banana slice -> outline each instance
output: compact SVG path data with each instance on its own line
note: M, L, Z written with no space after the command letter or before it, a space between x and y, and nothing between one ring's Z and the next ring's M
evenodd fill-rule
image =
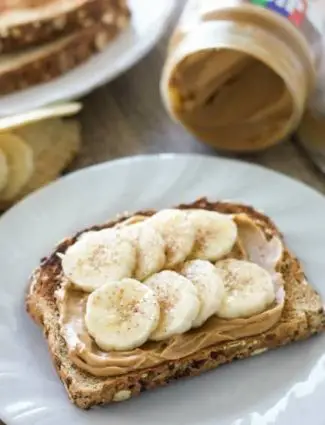
M181 270L181 274L191 281L197 289L198 295L200 302L200 309L198 314L193 323L193 327L199 327L205 323L208 318L217 313L222 303L225 293L225 289L223 281L215 266L210 263L211 262L200 260L193 260L193 261L186 262Z
M174 335L184 333L190 329L199 312L200 305L196 288L188 279L173 271L166 270L156 274L147 279L144 283L154 291L157 297L160 307L160 318L158 326L151 335L150 339L156 341L164 340Z
M8 166L6 157L2 151L0 149L0 191L2 191L7 184L8 180Z
M235 244L237 237L237 227L233 220L230 216L211 211L199 210L191 210L187 212L189 218L196 233L196 239L194 248L191 254L191 258L196 259L215 261L221 258L229 253Z
M165 253L165 243L159 232L145 222L132 224L123 228L122 231L126 238L132 242L136 250L136 259L135 278L142 281L149 276L161 270L164 266L166 258Z
M9 201L15 197L25 185L32 175L34 166L33 163L33 154L32 150L22 139L15 135L11 134L0 134L0 147L6 158L8 166L8 182L0 194L0 200L5 201Z
M133 279L124 279L120 281L109 282L99 288L89 295L86 308L85 323L90 334L95 340L98 346L105 351L112 351L131 350L140 346L145 343L158 324L159 318L159 305L156 297L153 291L148 287Z
M96 237L95 235L101 234L105 234L106 233L105 231L109 229L104 229L99 231L92 230L86 231L81 234L78 239L78 241L79 241L83 240L84 242L89 239L90 241L95 239ZM105 233L102 233L103 232Z
M195 230L184 212L180 210L168 209L170 210L162 210L150 218L146 221L159 232L164 240L166 245L166 259L165 268L171 268L185 261L191 252L195 241Z
M136 252L133 244L124 237L119 231L112 229L107 229L96 232L88 232L81 237L75 244L68 248L65 254L61 255L64 274L77 286L86 292L90 292L100 287L109 281L122 279L127 277L131 277L135 268L136 260Z
M220 317L228 319L249 317L262 312L275 301L275 289L271 275L265 270L259 266L253 263L239 260L230 259L217 262L216 267L222 278L226 289L226 294L220 307L217 314Z

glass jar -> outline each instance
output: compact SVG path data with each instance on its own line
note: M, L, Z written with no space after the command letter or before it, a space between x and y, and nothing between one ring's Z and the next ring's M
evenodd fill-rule
M296 128L303 114L308 99L314 88L316 71L318 67L322 39L320 23L307 0L190 0L187 5L171 38L161 81L161 92L164 103L171 116L202 141L219 149L238 152L260 150L278 143Z

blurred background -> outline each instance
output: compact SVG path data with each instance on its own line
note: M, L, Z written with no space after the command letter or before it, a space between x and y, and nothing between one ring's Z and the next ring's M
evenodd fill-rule
M31 192L64 174L90 165L126 156L167 152L189 152L236 157L267 166L299 179L325 193L325 184L322 172L325 168L323 153L325 148L324 134L322 85L318 83L313 109L309 109L309 98L304 104L306 111L298 126L265 150L253 149L243 152L229 149L226 142L221 150L206 144L189 129L185 129L175 117L171 117L163 103L160 88L162 72L168 61L167 47L171 37L178 25L179 18L187 2L183 0L159 0L154 5L148 0L111 1L95 0L83 0L79 2L56 0L1 0L0 16L0 207L5 210ZM311 38L307 39L318 81L322 82L323 52L323 35L322 0L309 2L318 8L317 22L313 22ZM201 12L195 9L197 1L191 0L192 18L202 19ZM195 34L196 29L190 26L190 18L185 18L188 24L187 33ZM245 3L257 3L237 1L239 9ZM247 94L242 100L247 102ZM302 28L294 29L301 33ZM238 103L238 96L233 100Z

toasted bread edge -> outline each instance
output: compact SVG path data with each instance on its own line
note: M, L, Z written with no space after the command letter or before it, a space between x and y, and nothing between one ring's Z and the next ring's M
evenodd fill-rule
M21 63L13 61L12 67L4 72L0 72L0 95L4 95L12 93L43 83L49 82L73 69L87 60L94 54L104 50L108 44L120 34L129 22L129 15L121 11L112 23L96 23L86 28L68 35L51 43L42 46L43 51L36 58L32 57L29 61L29 54L33 55L33 51L25 53L25 58Z
M28 20L24 22L6 27L6 29L0 32L0 54L13 53L32 46L38 46L42 44L83 29L95 24L102 20L105 22L109 9L114 10L123 9L128 15L132 14L128 8L125 0L85 0L80 4L73 5L67 11L54 14L50 17L41 17L37 20Z

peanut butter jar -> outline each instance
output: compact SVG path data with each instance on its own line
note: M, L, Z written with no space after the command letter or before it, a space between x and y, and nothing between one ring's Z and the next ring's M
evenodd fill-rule
M171 38L161 80L161 94L165 105L172 118L180 123L200 140L221 150L241 152L258 151L276 144L294 131L300 121L309 97L313 91L321 47L321 29L311 5L305 0L190 0L187 5Z

